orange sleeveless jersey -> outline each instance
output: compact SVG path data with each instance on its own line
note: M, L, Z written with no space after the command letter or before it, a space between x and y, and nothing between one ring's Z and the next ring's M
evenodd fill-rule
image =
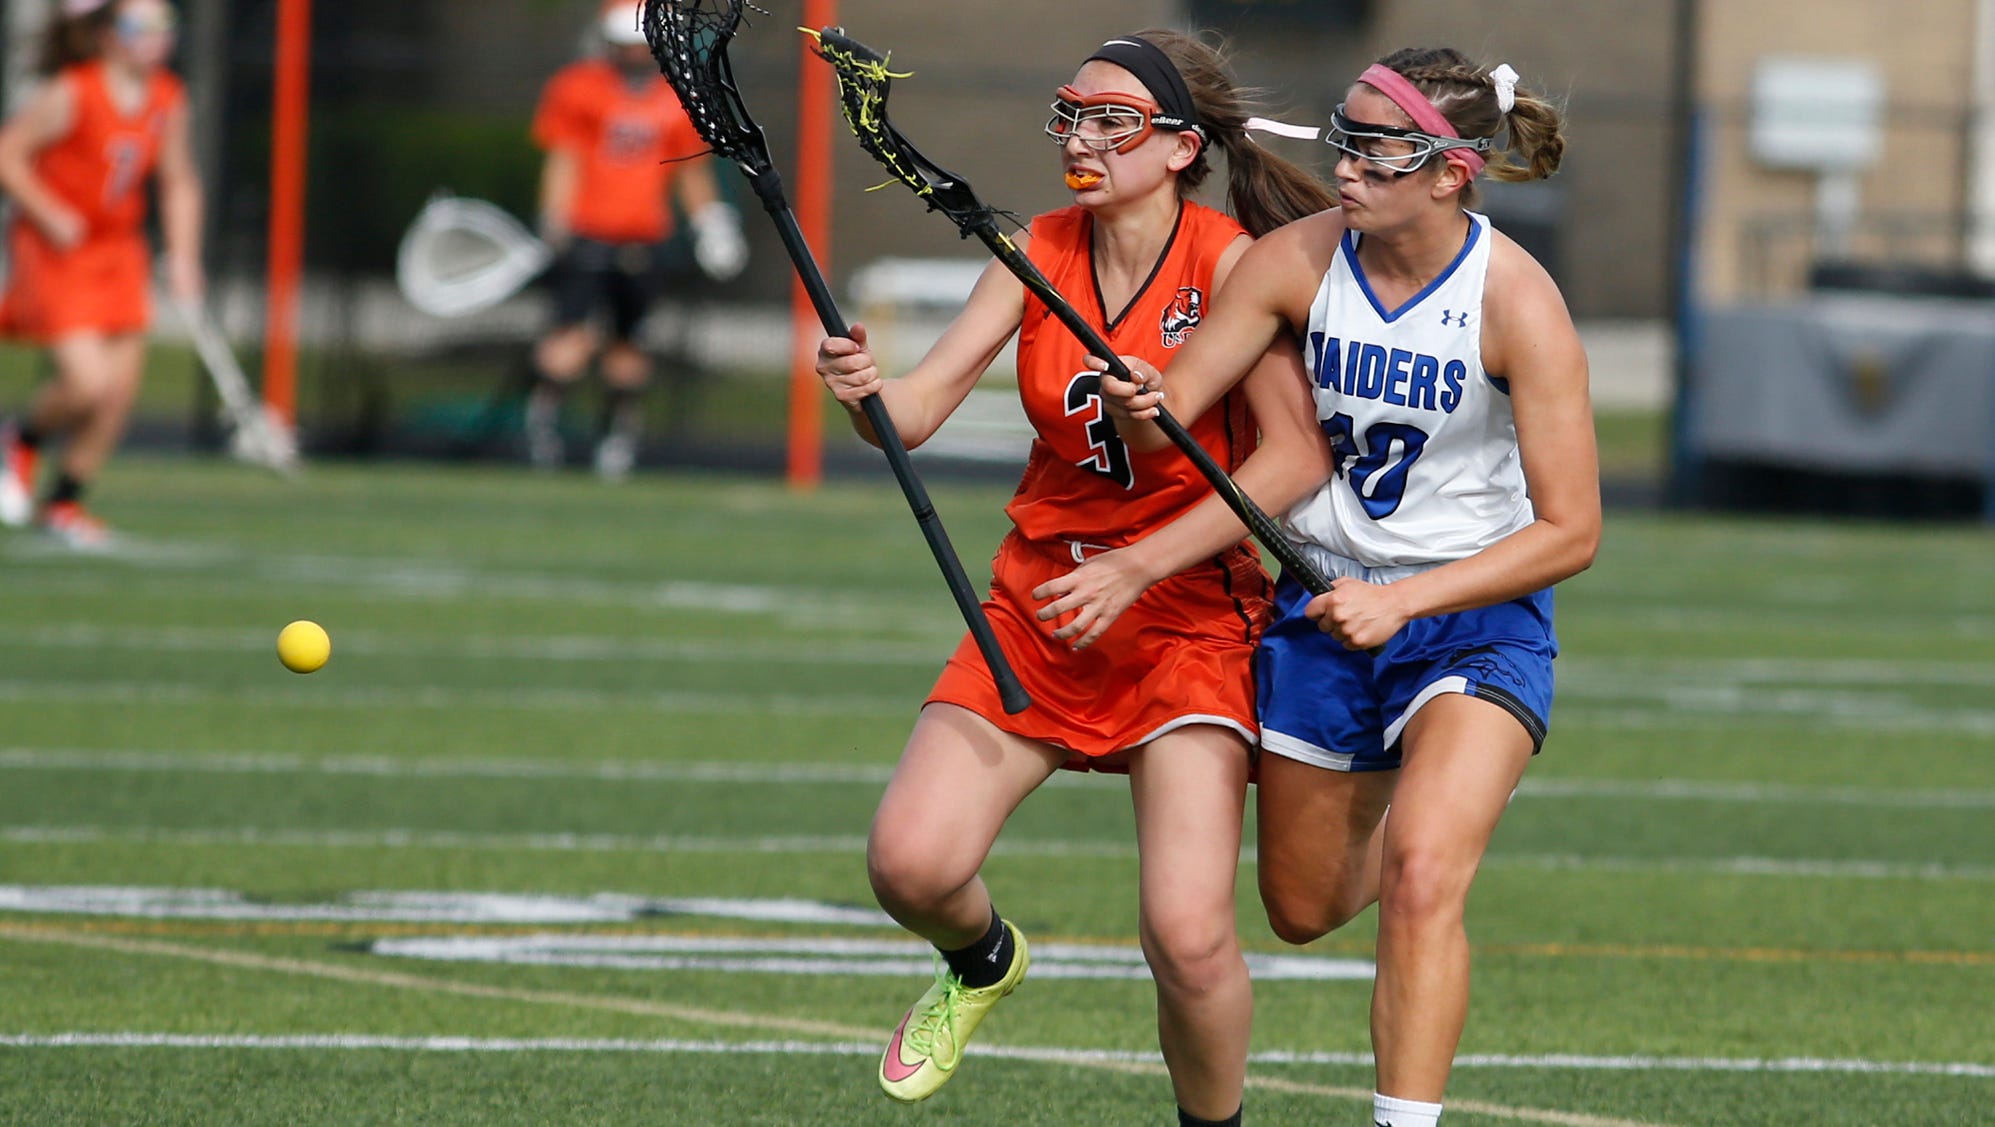
M1202 500L1212 488L1175 446L1140 454L1123 445L1092 386L1086 348L1028 291L1017 350L1020 394L1036 435L1018 492L1006 510L1024 537L1033 540L1064 539L1120 548ZM1160 265L1136 298L1110 323L1096 286L1091 251L1092 216L1076 206L1037 217L1031 225L1030 257L1057 289L1093 324L1119 355L1138 355L1162 370L1203 317L1215 264L1244 229L1223 213L1187 201ZM1255 441L1242 394L1235 390L1186 428L1229 473L1251 452Z
M702 154L706 148L663 76L653 75L637 90L630 87L615 66L605 60L591 59L572 64L558 72L545 88L533 125L533 138L542 149L571 151L579 160L579 181L571 215L566 217L571 230L579 236L610 242L656 242L670 234L672 218L665 191L678 165L672 162Z
M0 301L0 331L44 342L77 331L125 332L143 330L149 318L149 255L142 228L146 210L144 182L154 169L169 115L185 104L184 88L176 77L163 71L153 74L140 106L128 114L113 102L103 65L93 62L65 69L55 79L68 85L74 102L69 134L34 154L34 174L87 222L83 243L66 251L58 250L31 221L18 216L9 229L10 264L7 291Z
M961 643L927 699L968 708L1005 730L1068 750L1068 766L1125 769L1120 753L1185 725L1206 724L1232 729L1251 742L1256 734L1251 655L1269 616L1270 579L1244 543L1160 582L1129 607L1097 642L1079 653L1050 633L1061 623L1038 621L1032 590L1101 550L1130 544L1203 500L1212 488L1175 447L1140 455L1125 448L1090 387L1083 346L1028 292L1018 348L1019 389L1036 434L1023 480L1007 510L1016 527L998 550L986 615L1034 704L1016 717L1004 713L980 653L968 637ZM1223 213L1187 202L1156 272L1111 326L1102 310L1091 259L1091 215L1077 207L1042 215L1031 226L1030 258L1122 355L1139 355L1162 368L1203 317L1215 264L1243 230ZM1230 471L1250 454L1257 437L1242 397L1236 390L1187 428Z

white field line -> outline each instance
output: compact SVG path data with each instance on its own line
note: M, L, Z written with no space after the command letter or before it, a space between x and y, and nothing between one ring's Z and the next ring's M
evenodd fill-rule
M859 835L729 836L622 835L562 833L499 834L405 829L338 831L267 830L254 828L189 830L68 825L28 826L0 826L0 843L68 845L117 844L284 847L319 849L429 849L485 851L863 856L866 840ZM1482 867L1578 871L1684 873L1791 878L1995 882L1995 866L1857 859L1805 859L1743 856L1624 858L1562 854L1514 854L1498 852L1486 856ZM1000 839L991 852L998 857L1070 859L1134 859L1134 843ZM1254 863L1257 851L1248 846L1241 851L1241 864Z
M1560 660L1558 671L1562 682L1571 677L1612 686L1633 686L1659 678L1717 685L1779 683L1867 686L1886 685L1995 687L1995 663L1974 661L1831 658L1654 658L1635 656L1610 657L1580 655Z
M501 689L354 687L308 684L282 689L155 681L100 681L82 682L0 679L0 703L101 703L127 705L229 703L290 708L308 707L350 709L395 707L427 709L578 712L624 709L670 714L739 714L768 713L802 716L869 716L902 715L912 719L921 699L915 694L899 697L836 694L814 695L671 691L610 692L593 690L520 687Z
M1922 707L1908 702L1856 705L1828 694L1813 694L1806 699L1769 700L1721 699L1714 695L1693 699L1687 694L1646 706L1588 701L1574 693L1555 706L1553 740L1561 730L1572 725L1633 731L1735 731L1746 724L1777 728L1783 732L1868 733L1954 735L1982 738L1995 736L1995 710Z
M0 1034L0 1048L143 1048L372 1051L459 1053L581 1053L823 1055L874 1057L881 1050L874 1042L642 1039L418 1037L350 1034L216 1035L125 1032L72 1032L48 1034ZM1879 1061L1863 1059L1798 1057L1772 1058L1673 1057L1642 1055L1605 1056L1577 1054L1463 1054L1455 1059L1455 1068L1609 1071L1663 1071L1995 1077L1995 1064L1968 1062ZM978 1045L970 1055L1058 1063L1130 1062L1162 1063L1156 1052ZM1373 1059L1370 1053L1264 1051L1249 1055L1249 1064L1371 1067Z
M529 636L477 634L442 637L342 631L336 643L340 653L386 656L510 659L559 662L630 660L818 664L830 661L864 664L932 666L945 659L954 635L939 634L929 643L831 639L768 641L736 639L666 639L604 635ZM1662 693L1748 693L1756 686L1952 687L1995 688L1995 663L1973 661L1773 658L1664 659L1576 655L1559 663L1560 690L1582 696L1655 696ZM82 621L0 629L0 644L7 647L155 652L263 652L273 647L274 634L267 630L209 627L112 627ZM783 588L726 588L716 605L724 609L770 609L799 594ZM716 589L708 585L685 585L703 595ZM763 590L776 597L765 600L748 595Z
M773 712L790 715L912 716L921 701L916 693L895 697L844 694L736 693L705 691L614 691L530 687L478 689L396 685L348 686L322 675L318 680L285 688L245 688L212 683L127 680L0 679L0 703L65 704L178 705L226 702L266 707L489 709L512 711L592 711L621 708L668 714ZM1646 731L1671 731L1775 722L1788 731L1860 731L1995 736L1995 709L1937 706L1895 696L1865 699L1829 691L1796 691L1767 694L1721 689L1655 687L1652 701L1628 703L1571 692L1556 707L1554 730L1572 723Z
M321 556L266 556L169 552L100 561L143 566L120 586L128 590L206 594L239 600L246 585L332 592L362 592L371 597L435 602L513 600L779 618L788 625L817 628L932 628L951 613L939 587L930 606L904 598L870 597L853 589L685 581L593 580L562 573L498 572L441 561ZM47 591L61 588L92 595L104 589L104 572L95 568L79 573L73 552L47 556L0 550L0 558L24 565L45 563L62 571L36 574L18 568L10 580L19 588Z
M782 784L851 784L882 785L892 776L890 766L807 763L572 761L509 758L421 760L383 756L331 756L319 758L282 753L188 753L128 750L99 751L0 747L0 769L237 774L295 774L400 778L483 778L627 782Z
M0 747L0 770L246 774L293 774L403 778L482 778L771 785L883 785L892 776L891 766L809 763L574 761L509 758L415 759L398 757L342 755L319 757L269 752L229 753ZM1995 809L1995 790L1903 790L1681 779L1646 780L1527 778L1518 790L1518 797L1540 799L1585 798L1929 809ZM1086 785L1093 780L1065 772L1048 780L1059 785Z
M1812 635L1836 641L1846 641L1850 635L1849 608L1863 597L1857 591L1805 605L1774 607L1762 604L1719 607L1637 606L1634 600L1654 600L1653 593L1629 587L1625 592L1630 598L1613 601L1615 618L1633 630L1705 636L1715 633L1724 634L1766 626L1787 634ZM1942 635L1967 640L1979 640L1995 637L1995 615L1924 609L1907 614L1898 612L1864 621L1862 628L1867 639L1893 639ZM1597 590L1588 593L1589 601L1599 601L1606 592Z
M445 993L532 1004L548 1004L614 1011L731 1028L757 1029L830 1038L860 1046L870 1056L879 1037L878 1030L775 1016L712 1010L637 999L501 987L235 951L145 940L36 930L0 925L0 937L141 955L181 958L240 968L295 974L400 989ZM1562 1127L1666 1127L1661 1124L1469 1101L1456 1101L1458 1110ZM1370 1088L1336 1087L1303 1084L1275 1077L1248 1076L1247 1085L1267 1090L1360 1101L1371 1100ZM1163 1065L1153 1060L1097 1060L1061 1057L1045 1058L1054 1063L1152 1075L1163 1074ZM996 1047L985 1045L974 1051L989 1053ZM1020 1050L1020 1059L1039 1059L1023 1055L1033 1050Z
M901 665L939 668L948 655L951 643L892 643L867 639L758 641L735 639L667 639L597 635L512 635L468 634L442 638L341 630L334 643L338 654L416 658L511 659L541 662L642 661L707 663ZM12 649L112 650L167 653L260 653L273 651L275 635L271 630L182 627L109 627L81 622L0 630L0 646Z

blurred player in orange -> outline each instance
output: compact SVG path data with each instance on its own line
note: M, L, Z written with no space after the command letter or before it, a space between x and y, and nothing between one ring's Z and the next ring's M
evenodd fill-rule
M694 255L700 270L718 281L733 278L746 263L746 249L735 210L721 199L704 145L654 63L639 26L639 0L610 0L600 11L601 53L563 68L546 85L533 125L533 140L546 151L540 190L541 235L558 253L550 278L555 306L554 326L538 343L535 354L536 380L525 411L529 455L534 465L548 469L566 461L559 423L561 401L599 348L591 317L599 307L608 314L608 337L600 355L606 406L603 431L595 453L596 471L608 480L621 480L633 467L642 417L641 397L651 376L651 362L634 341L636 330L666 280L664 249L674 221L668 194L674 192L692 227Z
M0 187L16 209L8 229L9 275L0 303L0 333L46 347L55 370L23 415L0 430L0 522L17 528L34 521L73 548L106 547L111 534L83 505L83 493L119 443L143 373L149 318L150 251L142 227L146 210L145 179L157 178L169 283L177 297L198 301L204 285L200 261L202 194L190 143L184 87L165 67L175 44L176 14L166 0L64 0L43 48L42 69L50 79L20 112L0 127ZM68 438L39 511L33 500L40 449L57 435Z

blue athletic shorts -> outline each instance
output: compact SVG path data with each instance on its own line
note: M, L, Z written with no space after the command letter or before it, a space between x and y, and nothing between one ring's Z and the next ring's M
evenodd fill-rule
M1507 603L1408 622L1378 656L1347 649L1301 613L1313 596L1286 574L1275 586L1275 620L1265 633L1254 659L1263 750L1336 771L1396 770L1402 762L1401 735L1408 720L1426 702L1443 693L1462 692L1496 704L1515 716L1531 735L1535 755L1546 734L1552 700L1557 643L1553 628L1553 596L1549 588Z

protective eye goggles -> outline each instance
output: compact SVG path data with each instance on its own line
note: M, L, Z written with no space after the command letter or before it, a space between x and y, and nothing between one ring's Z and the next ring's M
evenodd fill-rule
M1341 103L1332 114L1331 123L1323 136L1325 142L1342 153L1398 175L1405 175L1419 170L1436 154L1451 150L1469 150L1482 155L1490 150L1493 138L1462 138L1446 137L1422 131L1355 121L1349 118Z
M149 13L121 13L114 22L115 31L120 37L128 40L141 38L150 35L169 35L177 32L178 20L173 8L161 7Z
M1157 127L1176 130L1197 129L1178 117L1164 112L1155 103L1134 94L1115 92L1083 94L1071 86L1063 86L1057 91L1058 99L1050 106L1053 112L1045 127L1046 136L1062 146L1075 137L1093 151L1127 153L1142 144Z

